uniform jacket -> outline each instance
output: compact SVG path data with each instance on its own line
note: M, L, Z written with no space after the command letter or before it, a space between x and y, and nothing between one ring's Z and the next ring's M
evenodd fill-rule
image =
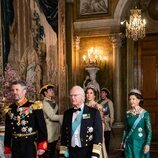
M111 131L111 128L114 121L114 113L113 102L109 99L105 99L107 100L99 101L99 105L100 103L103 107L104 110L104 107L107 103L108 105L109 114L106 114L107 108L106 106L105 110L105 114L103 111L104 116L103 116L105 124L104 129L104 131Z
M45 97L43 101L43 110L46 123L48 134L48 143L49 143L53 142L59 139L60 133L60 128L62 123L63 115L59 115L57 114L58 110L58 106L55 101L56 100L51 100L46 97Z
M43 113L42 108L42 103L38 101L34 103L26 100L26 101L23 105L19 106L15 104L16 103L11 104L7 110L5 108L6 113L5 128L5 134L4 145L6 149L7 150L11 149L11 146L12 140L19 140L23 141L27 140L36 141L38 144L38 148L46 150L47 146L47 131ZM38 136L37 138L37 134L38 132Z
M100 113L97 109L92 108L85 105L84 108L82 116L80 134L81 146L84 147L88 146L91 147L95 144L96 145L101 144L102 142L102 123ZM73 108L71 108L64 113L64 117L63 121L61 139L61 145L63 150L63 147L70 147L71 145L71 139L72 135L71 134L72 126L72 122ZM61 153L63 153L62 151Z

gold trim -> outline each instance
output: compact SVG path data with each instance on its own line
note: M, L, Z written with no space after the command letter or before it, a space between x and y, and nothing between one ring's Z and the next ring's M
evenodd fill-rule
M65 146L60 146L60 152L58 153L62 154L65 154L67 147Z
M15 137L24 137L31 136L37 134L37 132L33 132L31 133L24 133L26 134L22 133L19 133L11 134Z
M48 85L44 85L39 91L40 94L42 91L42 90L46 89L46 91L49 86L53 88L56 86L52 84L46 84Z
M22 101L16 103L16 105L21 106L27 102L28 101L25 97Z
M31 105L34 110L42 109L43 107L43 103L40 101L35 101L37 102L33 102L35 103Z
M99 144L95 144L94 143L92 152L97 154L100 155L101 153L101 145Z

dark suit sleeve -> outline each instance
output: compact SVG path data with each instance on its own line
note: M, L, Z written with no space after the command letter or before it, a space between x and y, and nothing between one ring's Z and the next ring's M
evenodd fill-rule
M96 110L96 112L94 120L95 120L94 123L94 144L97 144L102 143L103 134L103 130L101 116L99 110Z
M60 156L61 158L66 156L66 154L68 158L68 147L71 143L71 125L72 117L71 119L72 113L69 109L69 111L67 111L64 113L63 122L61 129L61 139L60 152Z
M46 124L44 118L44 116L42 108L36 108L38 109L34 109L35 120L36 126L37 129L36 129L38 132L38 149L48 150L47 149L47 131Z
M61 145L66 146L66 138L65 140L66 132L66 122L67 118L66 120L66 114L64 112L63 123L61 129Z
M11 145L12 131L9 121L10 121L8 114L6 114L5 123L5 130L4 145L4 153L7 154L11 153Z
M94 136L93 143L92 156L98 157L99 158L101 153L101 148L103 137L103 130L101 116L99 110L96 110L96 113L94 117Z

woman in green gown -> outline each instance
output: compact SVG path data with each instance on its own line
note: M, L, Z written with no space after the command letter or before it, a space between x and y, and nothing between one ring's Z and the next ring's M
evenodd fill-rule
M150 147L152 134L151 125L150 119L149 112L142 108L141 106L143 103L143 98L141 92L137 89L132 89L129 94L129 103L131 107L131 109L126 112L125 127L121 146L124 148L124 157L127 158L150 158Z

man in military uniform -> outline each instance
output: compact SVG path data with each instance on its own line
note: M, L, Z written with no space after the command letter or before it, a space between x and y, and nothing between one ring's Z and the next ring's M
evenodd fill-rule
M35 102L31 102L27 100L25 95L26 95L27 88L25 82L21 81L14 81L11 85L11 90L13 94L15 102L15 103L11 104L8 108L4 109L5 114L6 112L5 127L4 149L5 156L6 158L10 157L15 158L36 158L38 153L38 155L42 155L47 149L47 131L43 113L42 108L42 103L39 101Z
M39 93L43 95L44 96L43 103L43 108L44 116L47 128L48 136L48 151L42 156L45 158L55 158L57 154L56 153L56 146L60 136L60 130L63 118L63 115L59 115L58 112L58 106L55 99L55 86L51 84L46 84L41 88Z
M82 158L89 158L93 157L95 158L99 158L101 153L102 133L102 123L100 113L98 110L87 106L84 104L85 96L84 90L79 86L74 86L70 91L70 100L73 107L68 110L64 113L64 117L63 122L61 136L60 157Z
M109 153L110 138L111 130L112 125L114 121L114 112L113 103L110 98L110 91L106 88L102 88L100 94L101 100L100 100L97 102L103 106L103 115L105 126L104 130L105 144L107 152Z

